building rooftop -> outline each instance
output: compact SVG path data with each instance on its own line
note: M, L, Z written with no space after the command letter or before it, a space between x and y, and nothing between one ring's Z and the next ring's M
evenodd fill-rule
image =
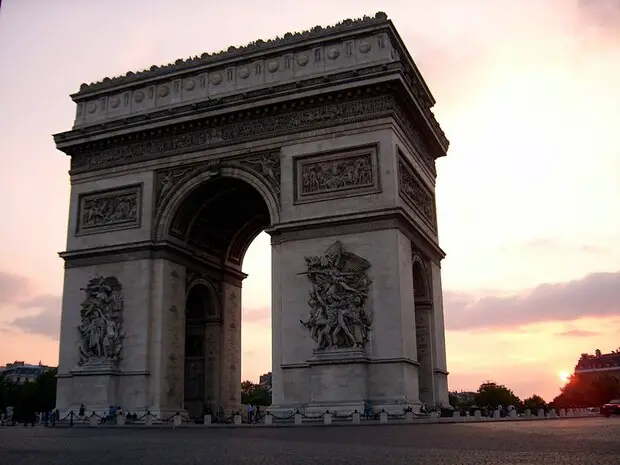
M586 353L582 354L575 368L575 372L602 371L608 371L620 369L620 348L619 350L613 351L609 353L603 354L598 350L592 355Z
M325 27L318 25L309 30L299 32L287 33L282 37L266 40L257 40L243 46L231 46L227 49L216 53L204 53L199 56L190 57L185 59L178 59L173 63L159 66L155 65L145 70L135 72L131 71L121 76L113 77L107 77L100 81L88 84L84 83L80 85L80 90L75 96L93 92L131 83L139 80L165 76L172 73L189 70L199 66L215 64L231 59L237 59L256 52L264 53L281 46L291 46L297 43L311 39L319 39L337 33L346 32L364 26L373 25L388 21L387 15L383 12L377 12L374 17L366 16L356 19L347 19L334 25Z

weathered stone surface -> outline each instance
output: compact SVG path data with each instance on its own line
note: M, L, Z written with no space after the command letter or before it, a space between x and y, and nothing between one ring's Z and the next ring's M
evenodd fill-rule
M225 66L215 60L179 68L116 80L86 88L74 97L79 106L75 130L55 136L59 148L72 156L72 187L63 304L57 407L63 411L83 404L100 410L112 405L165 418L179 412L201 418L209 414L228 417L240 408L242 259L251 241L263 229L272 235L272 372L274 412L301 409L346 414L361 410L368 399L376 410L401 414L404 406L448 402L440 260L444 255L438 245L434 202L435 160L448 149L429 115L432 98L405 51L391 23L380 17L314 36L279 45L275 54L261 55L261 46ZM122 327L104 333L89 330L92 321L77 312L85 299L81 288L99 276L114 277L123 291ZM85 362L100 355L114 362L92 368Z

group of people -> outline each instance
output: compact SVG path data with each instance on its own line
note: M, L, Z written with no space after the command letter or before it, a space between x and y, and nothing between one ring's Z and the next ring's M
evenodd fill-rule
M249 404L247 408L247 421L250 423L256 423L261 420L262 414L262 413L260 409L260 406L256 405L256 406Z
M29 425L33 427L37 424L42 424L45 426L54 426L59 422L60 414L57 409L45 412L22 412L22 414L16 413L12 406L8 406L4 411L0 412L0 426L15 426L18 424L23 423L25 427Z

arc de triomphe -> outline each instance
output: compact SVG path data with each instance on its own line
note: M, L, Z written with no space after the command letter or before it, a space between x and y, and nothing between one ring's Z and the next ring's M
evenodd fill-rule
M272 252L272 409L354 411L368 399L375 408L402 413L403 406L448 402L440 262L444 255L438 244L434 190L436 158L445 155L449 145L432 112L433 97L393 25L382 12L373 17L345 21L337 25L250 44L82 86L72 98L78 105L73 129L55 136L56 147L71 157L71 197L63 295L57 404L60 410L122 406L124 410L164 415L182 410L199 417L205 409L237 409L240 405L242 260L247 247L262 230L270 233Z

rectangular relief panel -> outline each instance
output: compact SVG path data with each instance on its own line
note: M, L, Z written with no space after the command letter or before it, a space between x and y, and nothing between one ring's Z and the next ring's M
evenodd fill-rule
M295 203L315 202L325 200L376 193L381 191L378 167L377 146L373 145L346 150L301 157L295 159Z
M76 235L92 234L124 229L136 228L140 227L141 211L142 183L118 188L80 194L78 202L79 203L78 218Z
M434 196L432 192L424 183L416 173L414 168L407 162L403 154L399 150L398 157L398 179L400 196L404 199L406 203L419 213L422 218L434 232L436 230L436 217Z

